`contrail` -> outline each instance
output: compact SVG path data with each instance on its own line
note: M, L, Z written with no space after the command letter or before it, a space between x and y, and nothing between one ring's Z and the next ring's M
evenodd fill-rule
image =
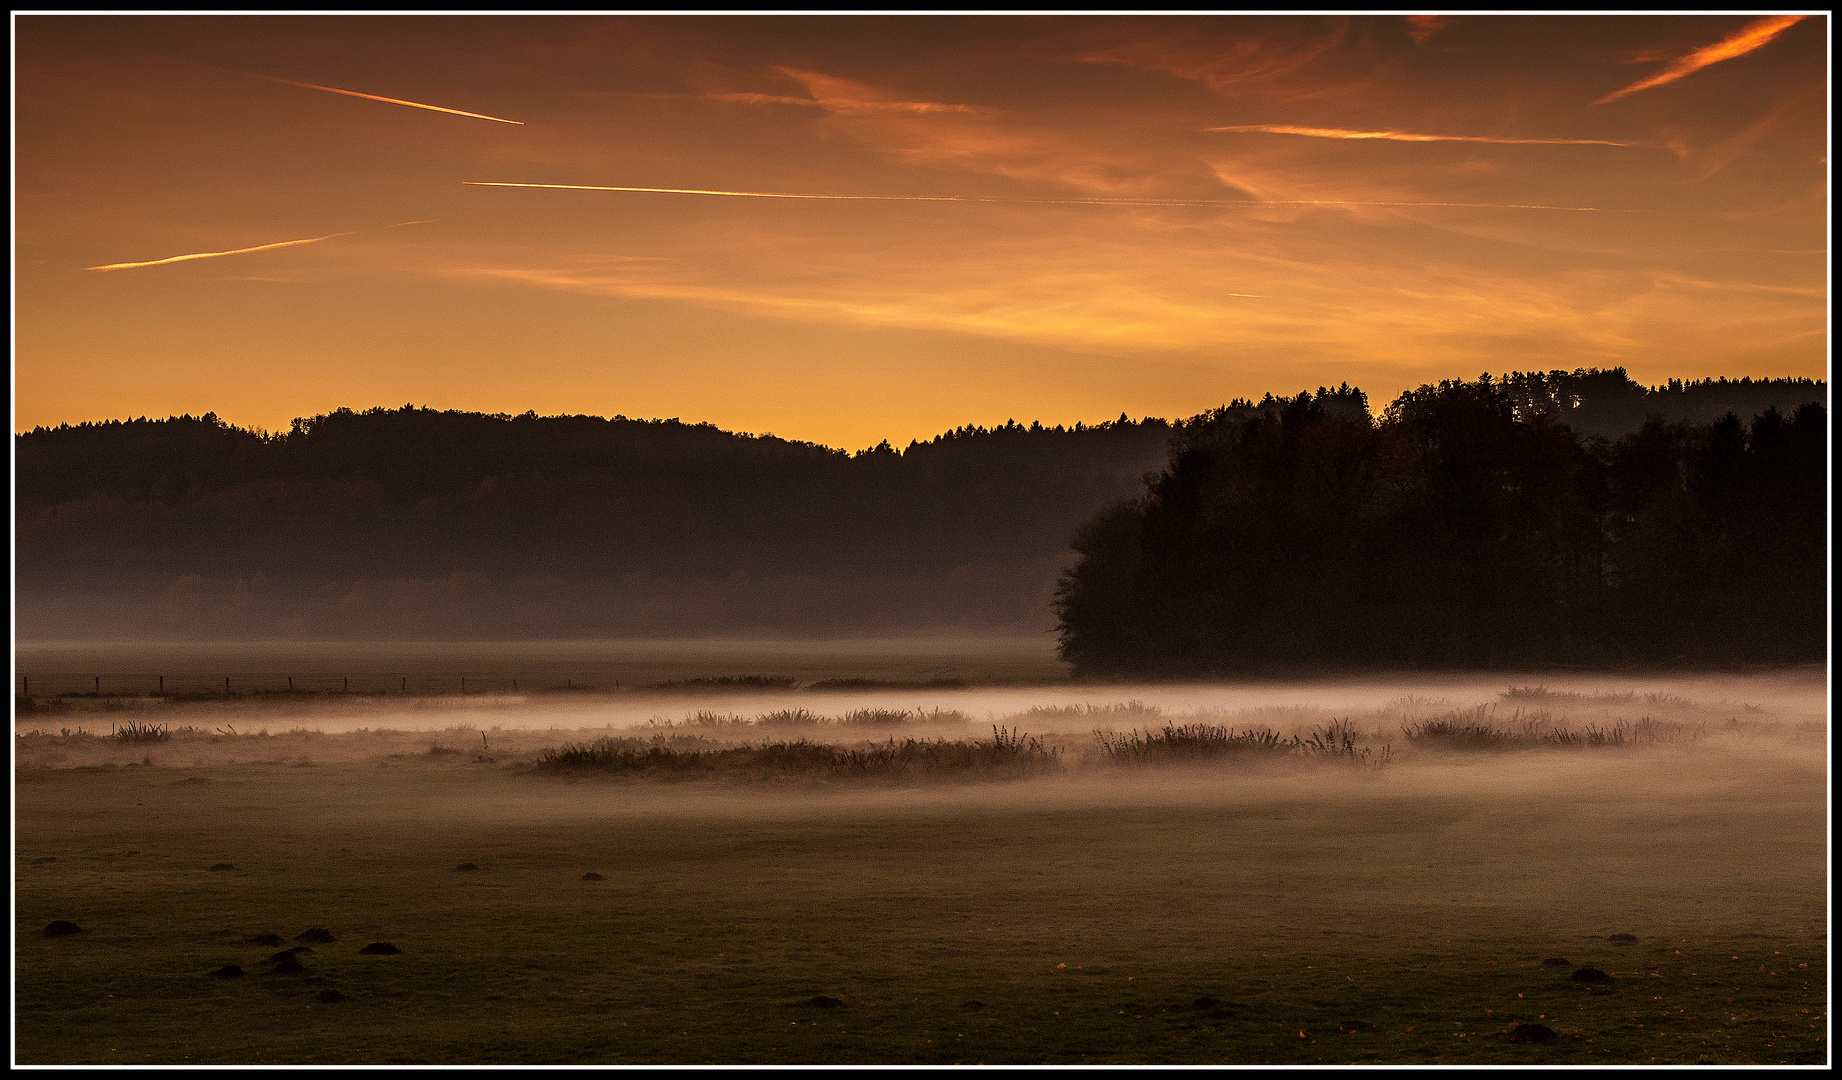
M1804 15L1775 15L1755 20L1722 40L1678 59L1661 72L1598 99L1593 105L1604 104L1643 90L1674 81L1712 64L1739 56L1763 46L1784 30L1808 16Z
M1423 207L1456 207L1611 212L1631 212L1592 207L1576 207L1527 204L1493 204L1441 202L1328 200L1178 199L1091 198L1083 199L1051 199L987 196L917 196L784 193L697 189L671 189L646 187L463 181L465 185L528 188L682 194L734 197L860 201L905 201L1071 205L1109 205L1166 207L1292 205Z
M262 76L270 81L344 95L476 118L523 126L523 122L426 104L290 80L269 76Z
M1362 131L1282 125L1236 125L1210 128L1205 130L1216 132L1259 132L1339 139L1372 139L1420 142L1453 141L1508 144L1580 145L1601 145L1625 147L1632 144L1594 139L1548 139L1438 135L1390 131Z
M286 241L227 251L186 254L151 261L120 263L88 267L87 270L108 271L153 266L192 260L248 253L313 243L340 236L351 235L351 232L341 232L320 237Z

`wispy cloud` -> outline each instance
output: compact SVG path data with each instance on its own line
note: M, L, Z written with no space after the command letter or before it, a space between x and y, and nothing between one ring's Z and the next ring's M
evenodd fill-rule
M1450 202L1442 201L1373 201L1330 199L1310 200L1248 199L1118 198L1041 198L994 196L914 196L763 192L732 190L654 188L650 187L462 181L467 186L480 186L764 198L857 201L934 202L1003 204L1106 205L1140 207L1182 207L1290 205L1307 206L1450 207L1608 212L1604 208L1531 204Z
M825 113L817 123L900 165L960 171L1064 188L1096 196L1155 195L1177 190L1215 187L1195 159L1181 159L1148 144L1138 130L1095 133L983 106L914 99L912 94L808 70L778 67L776 72L801 84Z
M394 104L494 121L522 126L523 122L460 110L331 87L268 76L262 76L270 81L337 94Z
M1215 132L1250 132L1295 135L1321 138L1359 140L1372 139L1417 142L1439 142L1448 141L1507 144L1576 145L1600 145L1626 147L1633 144L1595 139L1547 139L1423 134L1397 131L1365 131L1285 125L1233 125L1207 128Z
M990 111L961 103L891 100L881 97L835 93L805 98L749 92L713 92L689 96L705 100L750 104L769 104L817 107L838 113L883 112L918 114L945 113L973 114ZM815 82L837 84L841 82L816 73L781 67L772 69L780 74L810 86Z
M287 241L225 251L186 254L150 261L118 263L87 267L88 270L109 271L154 266L193 260L243 254L314 243L340 236L353 235L349 231L319 237Z
M1099 50L1077 57L1084 62L1125 65L1161 72L1200 83L1218 91L1245 84L1264 82L1292 74L1341 44L1348 30L1341 19L1324 28L1305 23L1302 35L1295 29L1270 28L1268 32L1243 34L1227 40L1208 39L1194 33L1182 32L1159 35Z
M1763 46L1783 31L1808 16L1804 15L1775 15L1755 20L1718 42L1681 57L1659 73L1604 96L1593 103L1598 106L1641 91L1671 82L1718 62L1738 57Z
M1410 24L1409 35L1417 44L1423 44L1453 21L1453 17L1448 15L1413 15L1405 17Z
M1701 162L1700 177L1706 179L1718 173L1740 157L1752 151L1767 135L1776 133L1789 126L1792 121L1806 118L1811 112L1820 118L1822 114L1822 87L1812 86L1781 101L1759 119L1741 131L1708 148Z

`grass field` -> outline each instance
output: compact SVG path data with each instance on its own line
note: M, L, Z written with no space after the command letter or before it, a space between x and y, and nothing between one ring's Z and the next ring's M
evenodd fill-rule
M16 1060L20 1063L1333 1063L1819 1063L1827 1060L1826 819L1822 742L1726 738L1644 749L1405 755L1384 770L1198 764L1189 768L1085 769L1007 783L666 783L544 771L534 753L385 753L359 735L334 735L261 761L195 765L69 765L16 771ZM273 975L260 934L292 938L315 926L337 938L300 955L304 972ZM1511 1042L1515 1024L1550 1026L1554 1042ZM61 918L84 932L48 939L42 929ZM1582 965L1610 973L1606 984L1572 980ZM372 941L394 942L400 955L362 955Z

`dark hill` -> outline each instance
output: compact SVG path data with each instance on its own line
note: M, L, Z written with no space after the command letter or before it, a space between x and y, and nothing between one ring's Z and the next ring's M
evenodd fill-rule
M272 436L228 426L213 415L44 428L16 437L17 625L20 637L221 636L480 638L723 632L818 633L923 629L1048 630L1050 593L1073 527L1098 507L1128 494L1163 462L1172 425L1153 419L1068 428L1017 425L961 429L898 452L886 444L854 455L816 445L662 420L487 415L410 408L320 415Z
M1062 654L1078 675L1100 677L1240 677L1351 669L1690 666L1820 662L1826 649L1827 410L1821 401L1804 402L1788 415L1770 407L1745 423L1734 411L1707 425L1655 415L1615 440L1583 435L1561 417L1585 414L1603 401L1578 392L1563 410L1531 404L1529 391L1553 386L1539 376L1421 386L1392 402L1378 421L1350 407L1348 390L1217 409L1181 426L1168 467L1138 495L1086 521L1074 540L1081 559L1065 572L1058 592Z
M666 420L466 413L413 408L333 411L272 435L228 426L213 414L42 428L15 437L16 632L20 638L226 637L481 639L712 633L816 634L932 630L992 633L1050 631L1056 575L1074 560L1068 537L1098 510L1144 491L1142 480L1204 434L1257 417L1277 420L1290 399L1238 401L1185 422L1121 419L1100 425L963 427L898 451L886 444L851 455L825 446ZM1506 375L1496 385L1520 417L1543 413L1583 433L1635 431L1652 412L1676 421L1736 410L1744 423L1773 403L1785 417L1826 391L1808 380L1710 381L1644 389L1619 370ZM1332 418L1368 423L1367 399L1346 386L1315 397Z

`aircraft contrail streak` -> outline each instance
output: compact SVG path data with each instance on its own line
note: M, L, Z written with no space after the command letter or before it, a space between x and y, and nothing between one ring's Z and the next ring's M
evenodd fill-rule
M1283 125L1233 125L1206 129L1215 132L1244 132L1286 134L1335 139L1428 142L1451 141L1503 144L1570 145L1600 145L1624 147L1631 144L1605 140L1587 139L1550 139L1437 135L1392 131L1363 131Z
M481 114L370 94L284 79L270 76L262 76L270 81L344 95L459 115L490 120L498 122L523 126L523 122L495 117Z
M319 237L287 241L225 251L185 254L157 260L100 265L85 269L98 271L108 271L153 266L192 260L248 253L313 243L338 236L351 235L349 231Z
M1143 199L1121 198L1054 199L987 196L914 196L760 192L698 189L672 189L648 187L463 181L468 186L479 186L678 194L737 197L857 201L904 201L1070 205L1164 206L1172 207L1195 206L1325 205L1330 206L1455 207L1615 212L1593 207L1572 207L1526 204L1494 204L1437 202L1328 200Z
M1610 93L1595 101L1594 105L1605 104L1637 92L1674 81L1712 64L1742 55L1763 46L1784 30L1808 16L1804 15L1773 15L1753 21L1722 40L1680 58L1657 74Z

